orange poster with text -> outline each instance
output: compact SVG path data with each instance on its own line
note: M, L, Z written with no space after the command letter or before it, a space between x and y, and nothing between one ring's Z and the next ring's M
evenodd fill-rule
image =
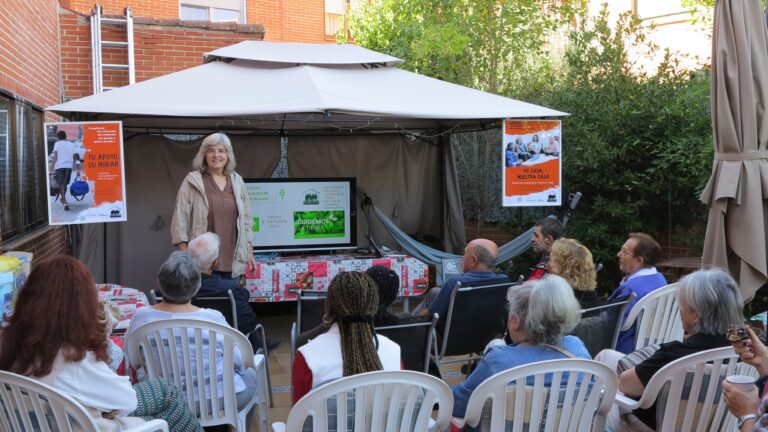
M505 120L502 129L502 140L500 154L502 161L502 206L556 206L561 204L561 173L562 145L561 122L557 120Z
M106 122L67 122L45 123L44 127L48 146L47 162L47 174L49 190L48 206L49 224L58 225L127 221L122 130L122 123L116 120Z
M94 205L99 206L103 204L123 200L123 185L121 155L120 124L114 123L104 123L100 124L84 124L84 140L88 150L85 156L84 169L88 175L88 179L94 181Z

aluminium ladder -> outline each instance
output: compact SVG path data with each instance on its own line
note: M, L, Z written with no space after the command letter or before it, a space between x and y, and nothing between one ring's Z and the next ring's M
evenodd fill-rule
M110 90L117 87L103 87L104 70L123 70L128 72L128 78L129 84L135 84L134 40L133 35L133 22L130 7L125 8L125 18L108 18L102 17L102 7L97 4L94 8L91 15L91 40L92 62L93 86L93 93L97 94L106 90ZM106 64L102 62L103 47L125 47L127 54L127 64ZM102 41L102 24L125 26L126 30L126 41Z

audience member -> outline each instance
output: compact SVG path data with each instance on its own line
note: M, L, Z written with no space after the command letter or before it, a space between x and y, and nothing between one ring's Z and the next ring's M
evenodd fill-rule
M412 316L406 312L393 314L389 311L389 307L396 298L399 291L399 278L396 272L384 266L373 266L365 272L374 282L378 289L379 301L378 308L374 318L374 325L376 326ZM326 332L331 326L330 322L323 322L315 327L304 332L299 335L296 340L296 347L300 347L321 334ZM327 301L325 304L325 314L329 313Z
M564 238L560 238L553 243L550 254L548 266L548 271L552 274L558 275L562 277L570 284L574 291L574 295L582 305L597 302L598 298L596 291L597 285L595 267L591 252L583 245L574 239Z
M662 344L651 356L634 367L621 373L619 377L619 390L628 397L639 398L643 393L647 384L656 372L674 360L702 351L730 345L726 333L730 324L743 322L742 309L742 297L735 281L721 269L699 270L686 276L678 284L679 313L685 335L682 341L675 341ZM651 429L656 430L656 403L651 408L634 410L634 415ZM624 354L611 350L604 350L597 355L595 359L615 368ZM618 408L614 407L608 417L608 425L615 432L625 430Z
M628 296L632 293L636 293L636 297L625 309L623 320L625 320L635 303L650 292L667 285L666 279L655 267L661 256L661 249L659 245L650 235L643 233L630 233L628 238L617 255L619 259L619 265L621 272L625 275L617 289L609 296L608 300ZM635 325L628 330L620 333L617 344L617 350L626 354L634 350Z
M453 416L464 417L470 396L477 386L492 375L514 367L545 360L551 360L574 357L590 359L589 352L581 340L574 336L564 336L576 326L580 318L580 306L573 294L573 290L563 278L553 275L548 275L539 280L526 282L520 286L511 288L507 295L509 310L507 325L512 344L491 347L480 361L476 368L466 380L453 388L454 401ZM563 382L567 382L567 376L563 376Z
M722 384L723 396L729 410L738 420L739 432L768 432L768 392L766 392L768 381L768 350L755 333L749 326L745 326L750 339L731 342L743 362L755 367L761 377L753 388L747 391L740 386L724 380Z
M248 335L255 350L262 348L261 336L256 332L251 333L257 324L256 315L250 304L250 293L245 288L241 287L237 279L224 278L214 272L219 257L220 241L219 236L209 231L196 237L189 242L187 252L200 269L201 275L201 287L195 297L205 297L226 296L228 289L232 291L236 306L238 330L242 333ZM281 343L282 337L268 337L267 344L268 352L274 349Z
M396 272L389 268L382 266L374 266L365 271L366 273L374 282L378 288L379 301L377 313L374 318L375 324L377 325L401 318L411 317L409 313L405 312L394 314L389 311L390 306L398 296L400 285L400 279Z
M463 261L463 274L453 277L446 281L443 287L433 287L427 293L424 300L413 311L413 316L438 314L441 323L445 321L449 306L451 294L459 281L463 285L478 283L499 283L510 282L508 275L493 273L498 253L498 248L494 242L486 239L475 239L466 246Z
M211 322L228 326L224 317L219 311L193 306L191 301L200 288L201 278L198 266L186 252L174 251L161 266L158 273L158 286L164 300L155 305L137 309L129 325L126 337L148 324L156 321L176 319L192 319ZM257 387L257 375L253 369L245 369L240 351L235 350L234 363L235 374L234 385L238 409L244 406L252 399ZM217 371L224 370L223 342L216 344L215 362ZM204 363L203 368L205 381L210 381L208 360L212 357L204 347L203 352ZM217 373L216 380L221 393L223 391L223 376ZM193 358L195 386L201 380L196 376L197 371ZM208 346L207 334L203 332L203 342ZM189 329L189 338L194 339L194 330ZM177 352L178 357L182 359L182 352Z
M560 221L553 217L547 217L536 222L531 240L534 252L540 255L540 260L530 274L527 280L534 280L539 279L545 275L548 271L548 265L551 248L554 242L562 237L564 229Z
M170 431L203 431L176 388L160 380L150 380L132 387L128 377L118 376L108 365L109 359L105 308L99 304L97 291L90 272L83 263L71 257L60 256L37 262L20 292L8 327L0 333L0 369L31 377L55 388L81 403L95 419L100 430L117 430L138 425L145 420L162 419L168 421Z
M372 279L363 272L341 272L333 278L329 285L326 303L328 312L323 320L331 326L326 332L319 335L298 349L292 367L292 380L293 402L295 403L311 390L325 383L344 377L379 370L401 370L400 347L390 339L374 333L374 318L379 304L378 289Z

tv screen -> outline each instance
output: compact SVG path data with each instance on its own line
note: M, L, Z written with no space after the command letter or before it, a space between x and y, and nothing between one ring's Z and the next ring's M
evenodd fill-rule
M287 251L349 249L356 248L356 206L355 201L356 183L355 178L294 178L290 179L245 179L246 187L250 201L253 233L253 247L255 251Z

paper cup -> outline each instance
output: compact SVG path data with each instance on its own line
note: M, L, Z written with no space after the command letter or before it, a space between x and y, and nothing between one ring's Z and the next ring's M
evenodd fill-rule
M755 386L756 379L752 377L743 375L732 375L726 377L726 380L735 385L742 391L747 392L752 390Z

